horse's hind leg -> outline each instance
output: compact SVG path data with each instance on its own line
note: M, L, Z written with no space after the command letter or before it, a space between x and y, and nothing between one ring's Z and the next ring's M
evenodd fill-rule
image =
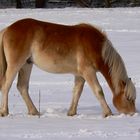
M32 64L30 62L30 64L26 62L20 70L18 76L18 80L17 87L19 91L27 106L28 110L28 114L33 115L37 115L39 114L30 97L28 91L29 81L32 68Z
M72 102L70 108L68 112L68 116L71 116L76 115L78 102L82 92L85 81L82 77L78 76L75 76L75 84L73 90L73 97Z
M109 107L106 102L103 91L99 83L96 75L96 71L92 68L88 68L84 71L83 75L85 79L88 83L95 94L101 105L103 110L103 116L106 117L110 115L112 115L112 113Z
M4 79L2 83L1 91L2 93L2 97L1 101L2 101L1 103L0 116L7 116L9 114L8 103L8 96L9 90L15 77L17 72L18 72L18 67L14 66L16 65L11 65L9 64L6 71Z

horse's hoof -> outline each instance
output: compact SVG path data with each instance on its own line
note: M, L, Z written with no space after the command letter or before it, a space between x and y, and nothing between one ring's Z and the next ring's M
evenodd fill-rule
M73 116L77 114L75 111L68 111L67 116Z
M40 113L36 110L32 111L31 111L27 114L35 116L36 115L40 115Z
M113 114L111 111L110 112L104 113L103 114L104 119L105 118L109 116L112 116Z
M6 111L0 111L0 117L3 117L8 116L9 113Z

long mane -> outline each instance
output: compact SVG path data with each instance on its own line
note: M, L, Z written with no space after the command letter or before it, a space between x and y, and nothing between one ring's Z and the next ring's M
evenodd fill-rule
M109 69L109 74L110 74L114 89L115 89L115 94L119 93L120 89L119 82L121 80L125 82L127 85L128 81L127 78L128 80L128 78L125 66L123 61L121 57L115 49L112 44L111 41L110 41L107 39L104 44L102 51L102 56L104 60L105 63L109 65L108 66L110 70Z

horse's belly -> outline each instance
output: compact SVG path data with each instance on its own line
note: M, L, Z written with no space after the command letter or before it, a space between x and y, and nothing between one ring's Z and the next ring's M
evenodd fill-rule
M68 60L62 59L58 60L53 58L46 58L40 57L39 59L37 58L33 59L34 64L36 65L41 69L48 72L53 73L75 73L76 71L76 67L75 63L67 61Z

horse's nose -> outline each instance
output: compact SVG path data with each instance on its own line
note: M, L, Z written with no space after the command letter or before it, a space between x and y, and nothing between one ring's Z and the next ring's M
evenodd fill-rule
M134 111L129 113L130 116L132 116L138 113L138 110L136 110Z

